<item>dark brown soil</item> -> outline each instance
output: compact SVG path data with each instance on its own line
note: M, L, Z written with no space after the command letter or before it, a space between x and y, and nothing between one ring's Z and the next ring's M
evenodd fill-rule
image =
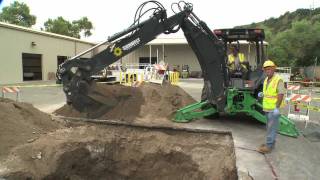
M179 87L168 85L161 86L156 84L145 84L138 88L115 85L116 86L99 85L98 89L108 98L117 100L116 105L100 115L100 119L115 119L118 125L108 123L89 126L84 122L80 123L75 126L67 127L59 121L53 121L50 116L36 109L31 104L19 103L6 99L0 99L0 179L45 179L49 180L62 179L76 180L81 179L195 179L237 179L234 147L231 133L195 130L182 130L178 128L151 128L146 126L157 124L166 124L166 126L176 126L170 120L176 110L195 101ZM91 117L102 111L83 113L77 112L71 106L66 106L56 111L57 114L70 117ZM119 120L125 122L119 125ZM145 126L133 124L145 124Z
M4 157L9 153L10 149L18 145L33 141L43 134L57 129L62 127L58 122L52 121L50 116L42 112L35 108L30 104L17 102L4 98L0 98L0 159Z
M22 179L68 179L72 180L85 179L194 179L215 179L219 180L230 179L237 179L237 175L235 163L235 155L232 138L230 133L222 133L198 131L189 131L166 129L152 129L145 127L136 127L124 126L106 125L98 127L96 126L84 127L86 126L59 130L54 133L43 136L35 142L16 148L8 160L3 163L0 173L0 177Z
M145 83L138 87L128 87L120 85L112 85L98 84L99 93L111 99L117 99L117 104L96 118L101 119L111 119L129 122L136 121L148 122L159 121L167 121L173 118L175 111L187 105L194 103L195 101L194 99L178 86L174 86L169 84L163 85L149 83ZM99 114L102 112L96 112L93 110L87 113L81 113L77 111L71 106L66 105L56 111L55 110L55 114L69 117L75 117L92 118L92 115Z

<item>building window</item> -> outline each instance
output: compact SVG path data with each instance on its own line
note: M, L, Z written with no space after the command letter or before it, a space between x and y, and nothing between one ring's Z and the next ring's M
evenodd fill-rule
M143 65L139 66L139 69L144 69L145 66L143 64L150 64L150 57L139 57L139 64L141 64ZM151 64L156 64L157 62L157 57L151 57Z
M57 56L57 66L58 68L60 64L64 63L67 59L69 57L65 56Z

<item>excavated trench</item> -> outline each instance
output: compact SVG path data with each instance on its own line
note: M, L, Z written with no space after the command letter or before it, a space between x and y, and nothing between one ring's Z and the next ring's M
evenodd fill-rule
M135 127L123 125L119 126L113 125L105 125L102 127L93 126L87 127L79 127L59 130L41 138L32 144L28 144L16 149L15 151L6 163L5 169L11 170L1 177L9 179L45 179L49 180L58 179L132 179L237 179L237 173L235 163L235 154L231 133L220 133L209 131L173 129L171 128L163 128Z
M58 160L58 168L52 173L43 179L101 179L107 178L110 179L183 179L202 179L205 177L204 173L199 170L199 166L192 160L190 156L183 153L175 151L171 152L158 151L153 153L145 153L142 158L137 159L129 156L127 160L118 158L129 152L126 151L139 151L136 147L132 147L127 150L120 148L118 142L113 142L105 144L105 149L102 148L103 154L93 155L92 154L85 145L69 152L65 152Z
M68 121L52 120L48 115L37 110L29 104L19 103L4 99L0 100L0 144L0 179L45 179L49 180L62 179L76 180L87 179L195 179L237 179L237 175L234 146L231 132L218 132L211 130L202 130L184 129L183 125L174 123L170 120L176 110L195 101L181 89L173 86L164 86L145 84L138 88L118 86L101 86L101 91L107 96L121 100L114 108L98 117L106 120L96 120L100 124L84 122L73 122L70 118L90 118L90 114L97 112L79 113L67 105L56 111L57 115L67 116ZM116 120L111 121L106 119Z

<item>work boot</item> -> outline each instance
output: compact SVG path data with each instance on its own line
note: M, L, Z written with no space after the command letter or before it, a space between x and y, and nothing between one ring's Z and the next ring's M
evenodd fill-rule
M264 144L260 146L257 150L259 152L263 154L265 154L270 153L272 149L267 146Z

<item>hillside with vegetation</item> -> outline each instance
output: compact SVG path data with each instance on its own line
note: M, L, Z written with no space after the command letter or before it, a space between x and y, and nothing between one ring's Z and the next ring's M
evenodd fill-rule
M268 54L269 58L277 62L278 65L283 66L305 66L314 65L317 56L320 63L320 8L315 9L299 9L293 12L287 12L279 17L277 18L270 18L258 23L253 23L249 25L245 25L236 27L234 28L261 28L265 29L266 36L266 40L269 44Z

